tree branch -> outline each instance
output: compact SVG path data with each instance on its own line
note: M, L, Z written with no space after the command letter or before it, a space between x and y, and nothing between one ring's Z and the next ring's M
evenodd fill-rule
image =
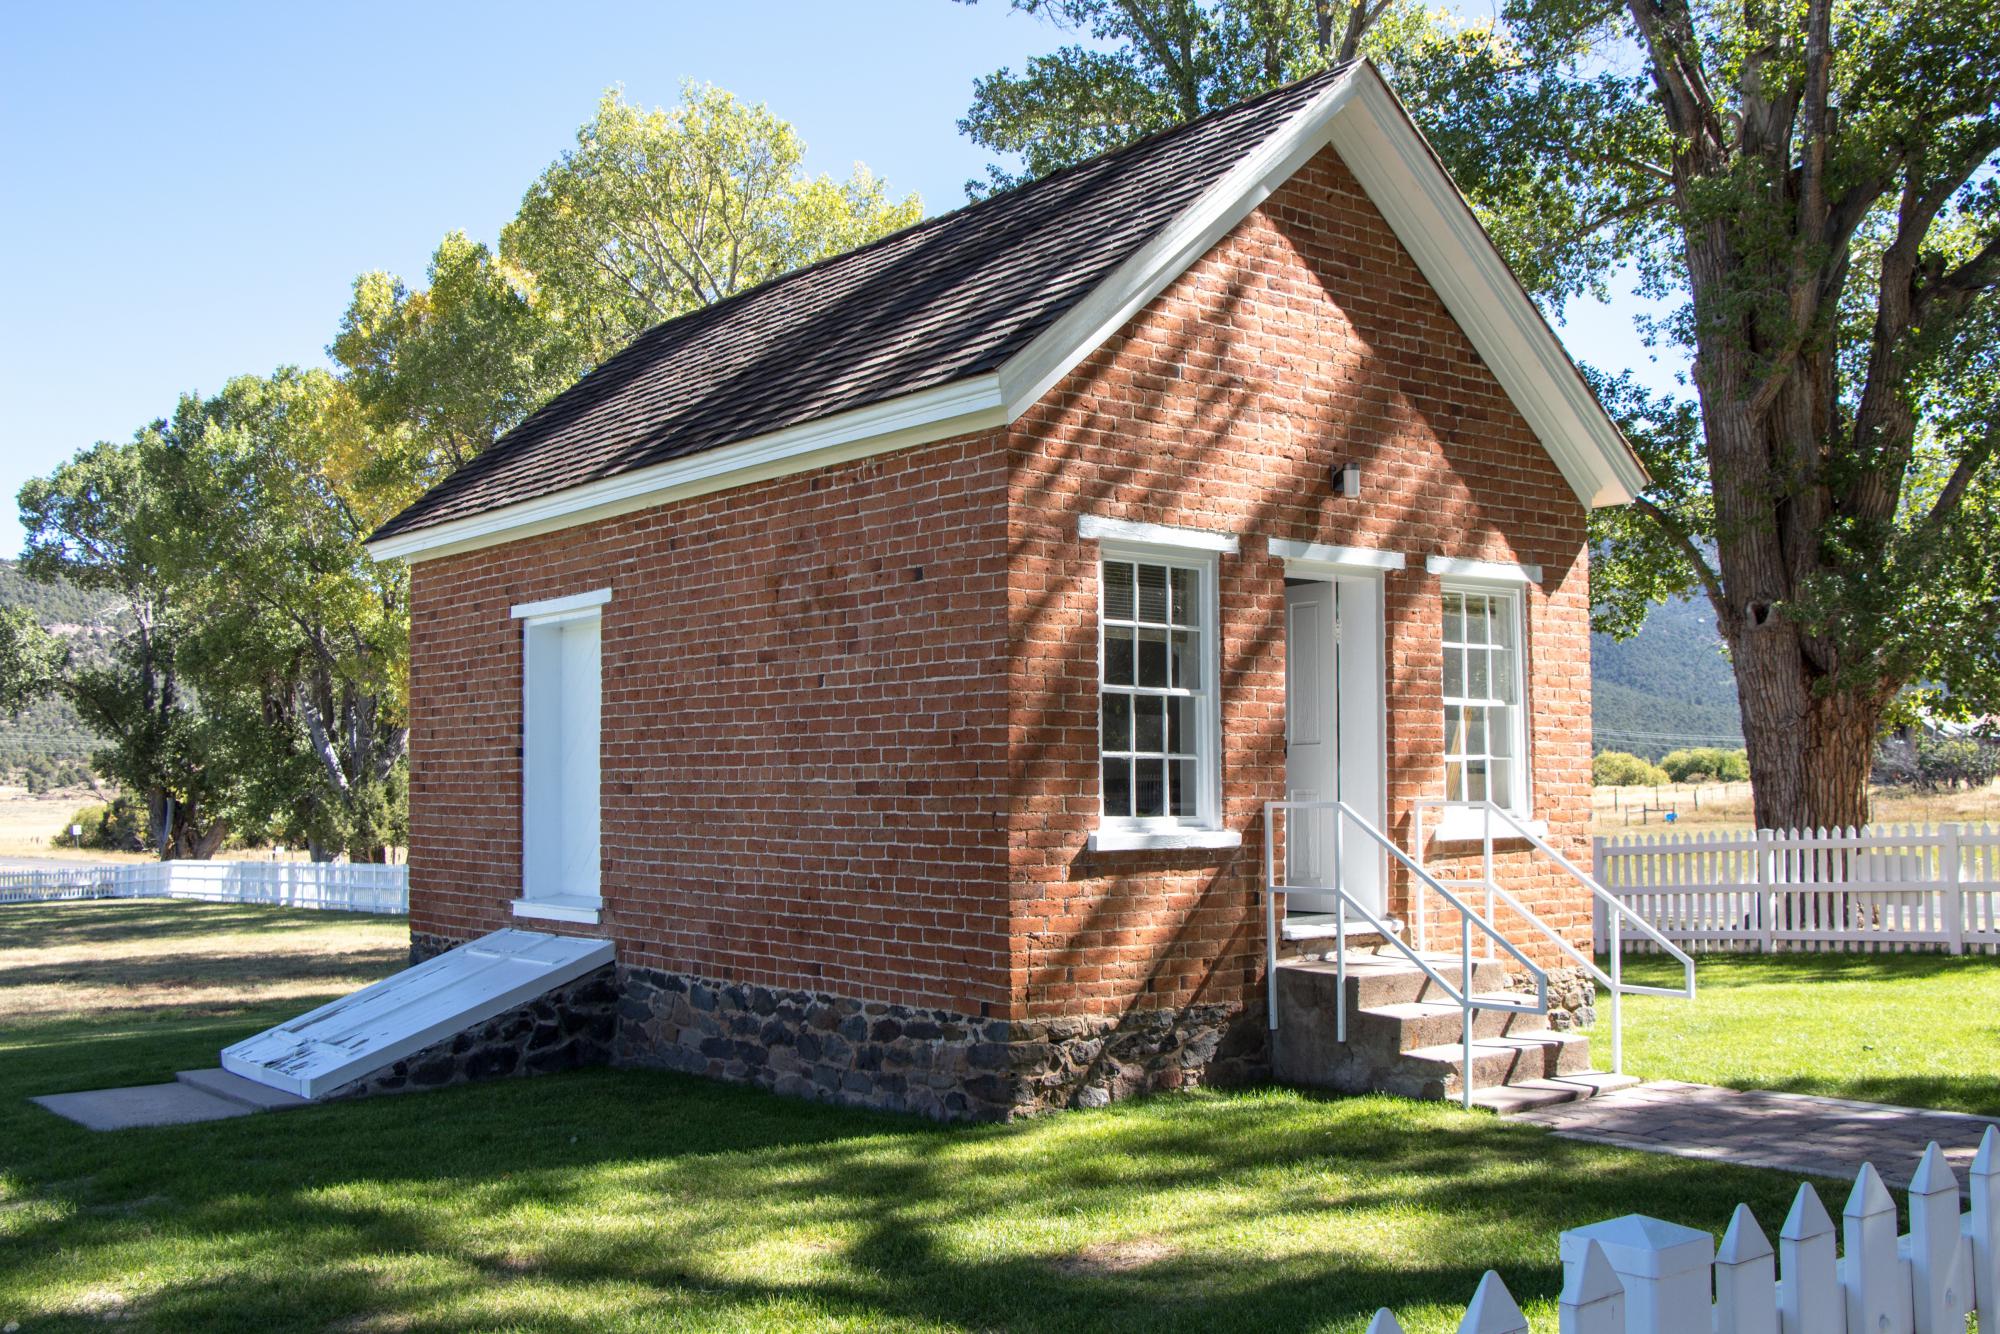
M1692 568L1702 585L1721 624L1733 624L1726 602L1721 580L1687 527L1668 511L1650 498L1642 495L1632 500L1632 508L1649 517L1681 552Z

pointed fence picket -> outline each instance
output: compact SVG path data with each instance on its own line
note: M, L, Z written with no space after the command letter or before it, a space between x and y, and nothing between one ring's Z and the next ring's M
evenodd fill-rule
M2000 1331L2000 1130L1988 1127L1970 1170L1970 1209L1961 1214L1959 1182L1936 1143L1929 1145L1908 1190L1909 1235L1898 1236L1896 1203L1872 1164L1863 1164L1837 1226L1811 1185L1801 1184L1774 1249L1748 1206L1737 1205L1718 1248L1709 1233L1634 1214L1561 1234L1564 1275L1557 1317L1558 1334L1965 1334L1976 1312L1980 1331ZM1531 1334L1530 1324L1497 1274L1488 1270L1472 1297L1457 1334ZM1403 1334L1394 1314L1383 1308L1371 1319L1367 1334Z
M1661 833L1595 840L1595 874L1604 887L1676 944L1693 949L1750 951L1927 951L2000 953L2000 830L1987 824L1885 825L1831 830ZM1608 927L1599 909L1597 947L1608 948Z

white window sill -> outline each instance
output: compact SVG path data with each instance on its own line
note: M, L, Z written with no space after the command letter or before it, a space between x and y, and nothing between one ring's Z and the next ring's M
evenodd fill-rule
M1091 832L1087 846L1091 852L1207 849L1233 849L1241 846L1242 838L1240 831L1192 829L1166 830L1102 829Z
M1483 811L1463 808L1447 808L1440 818L1427 815L1426 839L1447 843L1482 843L1488 818ZM1521 836L1514 825L1496 816L1491 819L1494 842L1520 841ZM1548 832L1547 820L1523 820L1522 825L1537 837L1546 839Z
M588 924L600 923L602 899L575 895L562 895L542 898L516 900L511 907L514 917Z

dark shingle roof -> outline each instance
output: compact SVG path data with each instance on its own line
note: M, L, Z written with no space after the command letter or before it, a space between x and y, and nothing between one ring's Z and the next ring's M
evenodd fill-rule
M787 275L649 330L382 527L376 539L430 527L995 370L1044 331L1344 71L1341 67L1178 127Z

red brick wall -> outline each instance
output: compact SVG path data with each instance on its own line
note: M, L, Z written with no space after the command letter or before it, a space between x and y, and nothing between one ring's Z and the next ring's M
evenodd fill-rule
M1410 560L1386 581L1391 832L1404 836L1412 798L1442 793L1439 584L1422 569L1427 554L1541 563L1546 580L1527 597L1535 810L1560 846L1587 853L1588 661L1584 510L1339 160L1329 151L1278 193L1011 428L791 477L417 565L413 590L412 929L459 939L506 924L519 887L520 632L511 605L604 586L603 927L618 941L622 961L716 978L1021 1018L1244 1000L1261 967L1260 810L1283 786L1283 565L1266 554L1268 536L1387 548ZM1096 808L1095 546L1076 536L1080 513L1241 533L1242 552L1220 559L1225 817L1247 840L1232 853L1087 854ZM1512 878L1552 918L1581 933L1583 900L1539 868ZM1365 468L1361 500L1330 496L1328 467L1351 457Z
M1027 1016L1243 1001L1261 973L1261 809L1284 785L1284 567L1264 546L1269 536L1402 552L1408 568L1385 578L1390 833L1406 846L1413 799L1443 795L1440 586L1423 568L1430 554L1543 565L1545 581L1525 598L1535 817L1548 820L1553 843L1588 857L1589 667L1585 510L1335 152L1325 151L1010 429L1010 612L1017 644L1009 738L1018 800L1008 831L1015 886L1014 975ZM1246 840L1238 851L1161 853L1087 852L1096 806L1096 544L1077 537L1081 513L1239 534L1241 552L1220 557L1224 817ZM1588 934L1588 904L1578 889L1513 853L1503 881L1578 941ZM1363 466L1362 498L1334 497L1328 472L1349 458ZM1407 887L1392 883L1391 912L1408 912Z
M413 930L458 940L506 925L520 886L521 632L511 605L609 586L614 594L602 611L602 927L534 926L615 938L622 962L737 981L998 1015L1009 1002L1004 837L1004 476L996 437L983 435L795 476L484 550L418 563L413 580L411 860Z

